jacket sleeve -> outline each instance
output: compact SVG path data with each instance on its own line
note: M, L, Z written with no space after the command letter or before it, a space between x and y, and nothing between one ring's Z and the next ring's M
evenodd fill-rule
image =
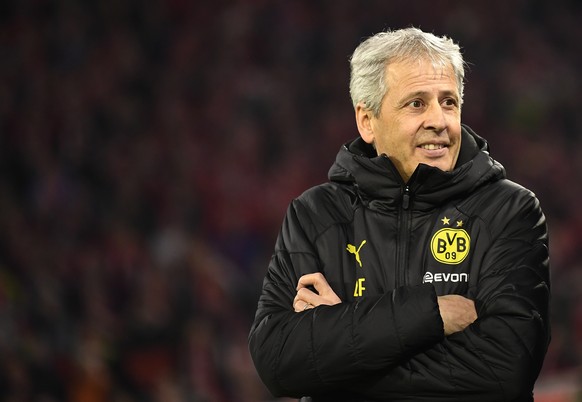
M317 233L301 202L295 200L288 210L263 285L254 322L249 337L250 352L260 377L274 395L296 397L321 394L329 395L340 390L344 401L348 391L342 384L396 365L423 349L444 339L443 324L439 314L435 291L432 286L403 287L376 297L364 298L357 302L346 302L331 306L322 306L299 313L294 312L292 303L296 293L297 281L301 275L319 271L321 267L314 244Z
M518 195L509 200L492 220L491 225L502 229L491 234L494 240L483 261L482 273L473 296L478 307L478 320L463 331L454 334L395 368L389 370L370 381L361 383L353 389L371 398L390 398L405 395L413 395L436 401L532 401L532 391L543 362L550 339L549 306L550 290L549 263L547 231L545 220L536 198L529 192L527 197ZM514 211L511 219L506 211Z

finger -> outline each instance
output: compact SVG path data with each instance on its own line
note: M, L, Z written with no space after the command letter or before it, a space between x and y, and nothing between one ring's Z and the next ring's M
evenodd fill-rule
M336 295L333 290L322 273L317 272L317 273L308 274L301 277L298 282L297 290L304 288L313 289L315 293L323 296L330 294Z
M295 298L294 305L296 309L303 310L305 303L309 303L312 307L318 306L322 304L328 304L325 299L321 297L316 293L307 288L299 289Z
M301 299L296 298L293 304L293 308L295 312L300 312L305 311L309 309L311 309L315 307L312 303L307 302Z
M324 278L323 282L318 280L316 287L314 286L317 292L313 292L310 288L302 287L298 289L297 294L301 296L301 298L317 306L321 304L331 305L336 304L341 302L341 300L334 291Z
M330 292L327 294L318 294L313 292L307 288L300 288L297 293L296 300L300 300L312 304L313 306L328 305L333 305L341 302L338 296L330 288Z
M319 272L307 274L299 278L298 284L296 289L305 288L312 285L316 289L323 284L328 284L324 276Z
M308 302L312 302L316 299L318 295L314 292L311 290L307 288L300 288L297 292L297 298Z
M292 306L294 310L294 311L298 312L300 310L300 306L301 300L298 295L296 295L293 301Z
M296 299L300 299L306 302L310 303L314 306L325 305L334 305L342 302L341 300L333 290L322 273L318 272L304 275L299 279L297 287L297 294Z
M292 305L295 312L299 312L301 309L301 303L302 303L298 297L296 296L294 299L293 303ZM304 305L304 302L303 303Z
M298 311L302 311L307 303L312 304L310 305L315 306L320 305L317 301L317 295L307 289L301 289L302 291L297 293L295 297L293 302L293 306L294 310Z

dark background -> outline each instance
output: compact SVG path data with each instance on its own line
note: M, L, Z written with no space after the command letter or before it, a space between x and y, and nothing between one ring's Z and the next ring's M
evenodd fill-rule
M582 354L581 252L582 212L582 119L581 115L582 7L578 1L425 1L173 0L161 1L113 0L93 1L12 0L0 2L0 399L4 401L153 401L264 401L272 399L258 379L247 351L247 338L263 276L288 202L307 188L323 181L340 145L358 135L348 94L348 57L362 39L383 29L415 26L459 41L469 66L462 120L490 141L493 156L504 164L510 177L536 192L548 217L551 235L553 340L538 386L539 401L567 401L558 396L578 392Z

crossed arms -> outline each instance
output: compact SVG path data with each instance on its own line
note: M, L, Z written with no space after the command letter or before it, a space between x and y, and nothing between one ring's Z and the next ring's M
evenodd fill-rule
M265 278L254 324L249 337L250 351L260 376L274 395L295 397L320 395L343 400L409 400L413 397L443 401L532 401L531 393L549 343L549 287L548 254L545 222L536 202L523 202L514 227L508 224L504 234L495 239L481 264L491 268L484 273L469 298L457 295L438 296L432 284L400 287L380 295L370 296L353 301L342 301L319 272L320 263L309 238L301 231L287 237L288 225L299 225L296 214L289 213Z
M295 312L301 312L323 305L331 306L342 302L320 272L304 275L299 279L297 287L297 293L294 299L293 304ZM444 334L447 336L463 330L477 319L477 314L474 301L460 295L452 294L437 297L439 311L443 324Z

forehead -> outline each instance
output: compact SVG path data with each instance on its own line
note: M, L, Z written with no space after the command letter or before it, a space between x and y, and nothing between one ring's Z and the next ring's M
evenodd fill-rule
M453 68L450 64L446 64L434 63L428 60L400 60L389 63L386 68L386 81L388 88L388 93L395 95L404 95L409 92L428 91L440 90L459 93L456 79Z

